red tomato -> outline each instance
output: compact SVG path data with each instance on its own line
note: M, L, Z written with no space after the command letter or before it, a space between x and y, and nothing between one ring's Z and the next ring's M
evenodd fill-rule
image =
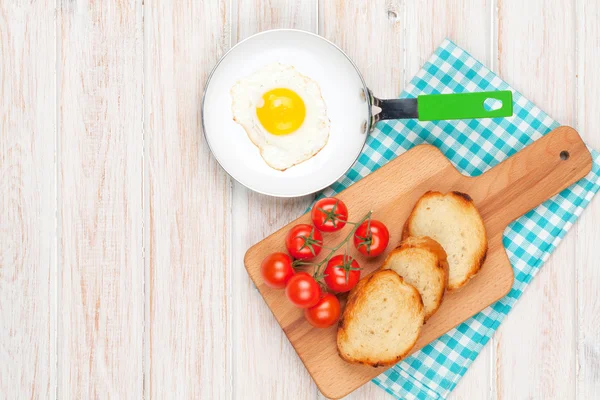
M323 198L314 205L311 212L311 218L315 227L321 231L328 232L332 232L337 231L343 228L348 220L348 211L346 205L341 200L334 198Z
M278 289L282 289L285 288L288 281L294 274L294 270L292 266L292 260L290 256L284 253L279 252L268 255L263 261L261 265L261 274L264 281L267 286Z
M321 295L321 290L319 285L312 276L305 272L299 272L290 279L286 287L286 295L289 301L294 305L300 308L308 308L314 306L319 302Z
M360 278L360 268L358 263L352 257L343 255L336 255L329 260L324 271L324 280L328 287L332 290L340 293L349 291L356 285Z
M322 234L312 226L307 224L300 224L293 227L287 234L285 241L287 249L290 255L296 259L308 260L313 258L320 253L323 242Z
M386 226L382 222L375 220L367 220L358 227L354 235L354 244L359 252L367 256L377 256L383 253L389 242L389 232Z
M304 313L307 321L316 328L326 328L331 326L337 322L340 316L341 308L339 300L332 294L327 294L322 297L316 305L310 308L305 309Z

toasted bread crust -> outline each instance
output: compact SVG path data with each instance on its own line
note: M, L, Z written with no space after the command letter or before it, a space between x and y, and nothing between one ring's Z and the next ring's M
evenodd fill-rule
M433 239L427 236L414 237L408 236L393 250L389 253L380 269L385 269L394 256L409 249L422 249L434 254L437 259L436 267L443 273L444 286L441 294L433 309L432 309L425 314L425 322L438 310L442 303L445 292L448 286L449 274L449 268L447 260L447 254L441 245Z
M458 197L462 198L463 199L467 202L468 202L472 203L473 201L471 197L468 194L456 191L451 192L451 193Z
M355 310L361 303L367 301L368 297L373 294L370 291L370 285L383 277L389 276L399 280L401 284L405 285L408 290L411 290L411 295L414 296L415 302L419 308L419 314L424 316L424 306L419 292L411 285L407 284L394 270L377 270L377 271L361 280L350 293L348 299L345 309L338 325L337 340L337 345L338 353L342 359L350 363L366 365L376 367L393 365L408 355L414 346L420 334L421 328L419 330L413 341L410 345L403 353L391 358L383 359L365 358L367 359L358 359L346 356L340 349L342 342L348 340L347 328L350 322L356 317Z
M404 238L400 244L390 253L390 255L395 252L399 252L405 249L414 248L420 248L425 249L436 255L438 259L442 260L444 263L447 259L447 255L445 251L441 245L436 241L428 236L421 236L417 237L409 236Z
M480 219L485 233L483 236L482 241L481 251L474 257L474 261L470 270L459 283L449 284L447 290L452 291L460 289L479 272L485 261L487 254L488 247L487 236L485 232L485 226L477 208L476 208L472 199L468 194L456 191L450 192L444 195L443 193L435 191L428 191L417 201L403 228L402 235L402 242L412 235L411 228L411 224L416 210L420 207L421 203L427 199L440 196L451 196L461 203L467 208L472 209L476 212Z
M350 292L348 296L344 312L338 323L338 342L339 340L339 335L340 329L343 330L347 327L347 321L345 317L346 315L346 310L355 308L356 298L358 293L362 293L362 289L369 280L373 275L370 275L360 280L356 285ZM339 352L339 346L338 349Z

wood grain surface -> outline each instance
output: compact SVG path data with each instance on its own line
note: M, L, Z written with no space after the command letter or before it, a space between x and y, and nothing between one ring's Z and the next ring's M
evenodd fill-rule
M565 399L572 398L575 392L577 366L576 361L575 309L576 305L575 282L575 242L564 241L545 265L524 297L514 308L513 313L500 328L496 340L496 392L503 398L509 398L514 392L514 385L520 387L519 395L526 399L532 397ZM576 90L577 86L574 48L576 44L575 1L564 1L560 9L556 7L549 8L544 0L527 1L527 12L523 12L523 5L516 2L501 1L498 6L499 34L498 73L554 118L565 124L575 125ZM531 368L524 360L537 360L539 368ZM512 351L516 340L523 344L519 353ZM530 334L534 330L540 332L553 331L552 335ZM546 28L540 30L531 28L541 22ZM515 37L528 37L526 41L518 43ZM515 22L509 26L505 25L508 18ZM544 20L540 21L535 15L544 15ZM543 50L551 47L552 52Z
M224 1L194 2L188 4L146 0L145 5L145 49L146 53L144 134L145 140L145 173L146 223L145 229L146 301L146 396L154 398L214 398L231 395L232 354L230 341L231 295L230 287L231 259L230 219L231 211L231 181L212 158L200 128L200 107L204 83L212 67L228 47L228 3Z
M143 105L141 0L120 4L107 2L90 4L65 2L60 4L57 17L61 27L58 38L61 66L58 76L58 200L59 214L58 261L60 266L58 278L58 370L57 397L97 398L110 397L139 397L143 395L142 360L144 315L142 238L141 231L143 220L142 195L142 117Z
M273 199L252 193L228 178L211 156L201 135L199 105L205 78L216 61L231 45L257 31L278 27L293 27L319 33L338 44L355 60L371 89L381 97L395 97L445 37L450 37L562 123L574 125L588 144L600 149L597 66L600 62L600 3L586 0L416 0L220 0L161 3L157 0L109 0L102 2L47 0L32 2L8 0L0 2L0 327L0 398L174 397L219 398L317 398L321 395L241 265L246 248L302 214L311 201L310 197L291 200ZM600 232L599 200L595 198L462 380L450 396L456 399L592 399L600 394L600 314L598 265ZM349 398L392 398L374 385L365 385Z
M590 399L600 396L600 320L600 268L598 244L600 240L600 202L596 198L577 224L571 241L573 259L567 260L575 275L575 293L576 307L574 307L573 329L569 330L567 334L572 334L576 353L574 392L571 396L582 399ZM598 74L592 72L600 59L600 3L578 0L576 16L577 24L577 44L578 52L576 62L576 109L575 122L587 144L596 149L600 148L600 136L599 132L600 122L600 98L597 93L600 82ZM548 336L554 336L554 329L551 332Z
M406 34L403 46L406 60L403 87L407 85L410 80L418 71L430 56L437 46L447 37L453 40L490 68L494 69L494 20L493 15L496 5L496 1L486 0L471 0L449 1L442 2L433 0L405 2L404 27ZM466 384L460 384L453 392L454 397L460 399L492 399L493 385L491 370L493 362L490 350L494 346L486 346L473 365L467 372L468 379L462 379Z
M12 2L0 2L0 276L0 397L13 398L47 398L55 396L57 376L56 296L57 270L56 214L57 210L56 136L56 76L52 66L56 64L56 37L54 17L48 10L54 5L48 0L30 4L16 4Z
M344 50L355 62L368 86L374 93L382 98L392 98L401 92L405 78L405 54L403 50L405 24L404 23L404 2L399 0L372 0L368 2L361 0L351 0L347 1L319 1L319 34L334 42ZM374 384L368 384L359 388L348 397L356 399L390 399L389 395ZM324 397L316 390L319 396Z
M487 234L488 248L486 259L479 273L461 290L447 293L438 311L425 324L412 351L416 351L507 294L513 283L513 271L502 243L503 232L512 221L587 175L592 167L591 155L576 131L569 127L560 127L478 177L468 177L461 174L439 150L430 145L417 146L337 195L348 207L348 212L356 220L371 210L375 218L385 223L390 232L390 246L381 257L369 258L357 255L357 259L365 276L381 266L381 261L401 238L403 227L414 205L421 195L431 190L441 192L458 191L469 195L483 218ZM302 311L286 301L284 291L272 289L265 285L261 276L261 262L268 254L285 250L285 238L290 228L299 223L310 223L310 215L304 215L249 249L243 261L248 272L322 393L329 398L341 398L387 369L348 364L339 357L335 340L337 328L314 329L305 319ZM329 234L327 240L331 243L339 243L347 234L346 230ZM324 252L315 261L325 258ZM568 159L560 156L566 152ZM377 197L370 195L377 192Z
M233 247L232 262L232 335L237 338L233 342L233 353L236 359L233 374L233 398L286 398L292 392L295 399L310 399L315 397L317 390L312 380L270 312L264 313L264 302L242 267L244 253L251 245L301 214L311 204L312 196L289 199L280 199L266 196L250 191L235 181L233 185L232 238ZM287 27L317 32L317 2L313 0L284 0L253 2L253 1L233 1L231 45L263 30ZM249 331L256 332L257 336L245 335ZM286 382L282 386L273 382Z

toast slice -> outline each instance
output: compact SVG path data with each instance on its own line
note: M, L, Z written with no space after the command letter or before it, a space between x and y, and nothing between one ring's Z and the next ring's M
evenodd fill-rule
M402 278L395 272L391 270L380 270L361 280L351 292L338 328L337 339L338 352L343 359L352 363L364 364L376 367L394 364L409 354L416 342L424 322L424 309L421 297L414 287L404 282Z
M431 191L426 193L418 200L405 225L402 237L404 239L410 236L429 236L440 244L446 252L449 269L448 290L454 290L461 288L479 271L485 260L488 246L485 227L483 221L470 196L459 192L450 192L446 194Z
M429 319L437 310L440 306L448 284L448 266L446 253L440 244L427 236L421 237L408 237L395 249L388 255L381 269L392 269L401 276L405 282L413 286L419 291L424 304L425 320Z

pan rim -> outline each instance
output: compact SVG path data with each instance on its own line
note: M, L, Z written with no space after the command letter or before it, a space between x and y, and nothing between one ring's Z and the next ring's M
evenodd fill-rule
M372 119L372 111L370 101L370 92L362 75L356 64L352 60L340 47L322 36L312 32L299 29L285 28L265 30L254 34L238 42L224 53L212 69L206 80L203 91L201 106L201 115L202 133L212 155L223 170L235 181L247 188L259 194L280 198L293 198L307 196L318 192L330 186L344 176L356 162L360 156L366 144L367 139L370 134L371 123ZM253 188L236 179L224 166L211 146L210 141L208 140L204 117L206 97L211 80L221 64L232 51L247 41L259 36L276 33L277 32L294 32L318 38L326 43L342 54L354 69L358 75L363 87L362 89L365 96L365 103L368 113L365 129L363 143L355 158L342 173L329 183L317 189L306 192L295 194L275 194Z

